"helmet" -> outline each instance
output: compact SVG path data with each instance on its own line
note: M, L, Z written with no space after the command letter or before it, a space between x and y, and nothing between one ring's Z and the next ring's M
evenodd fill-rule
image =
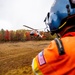
M53 34L56 33L58 33L66 24L66 26L71 25L71 23L74 23L75 26L75 22L74 22L75 16L75 0L55 0L55 1L52 6L50 12L50 14L48 16L48 23L50 30ZM70 22L70 21L71 21L72 22ZM72 19L72 18L73 18L73 19Z

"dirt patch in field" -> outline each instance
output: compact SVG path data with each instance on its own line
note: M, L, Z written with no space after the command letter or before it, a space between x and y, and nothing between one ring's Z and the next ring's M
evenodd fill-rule
M24 42L10 43L0 43L0 75L33 75L31 67L32 59L42 50L46 47L47 47L50 42L51 41L27 41L29 42Z

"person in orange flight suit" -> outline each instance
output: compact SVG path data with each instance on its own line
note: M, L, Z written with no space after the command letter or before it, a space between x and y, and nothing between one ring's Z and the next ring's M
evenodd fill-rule
M51 8L49 16L48 15L46 20L45 18L45 23L47 19L48 20L48 24L50 29L51 34L53 35L55 32L59 37L60 38L55 38L55 39L51 41L47 48L46 48L43 50L33 59L32 64L32 68L35 75L75 75L75 10L74 12L75 8L75 0L55 0L55 3L52 4L54 4Z

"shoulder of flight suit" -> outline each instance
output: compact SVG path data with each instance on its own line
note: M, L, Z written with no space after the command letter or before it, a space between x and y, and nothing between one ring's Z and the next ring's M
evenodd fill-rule
M51 41L47 48L46 48L38 54L35 58L36 64L37 64L37 68L36 69L38 70L34 71L38 74L36 75L68 75L66 74L70 75L67 73L69 73L69 71L72 71L73 73L73 74L70 74L73 75L74 75L74 73L75 72L71 70L74 69L75 57L75 47L74 49L75 45L75 37L64 37L66 38L61 38L65 52L65 54L63 55L59 55L58 48L54 40ZM40 73L42 74L39 74Z
M63 57L59 55L58 48L56 44L55 40L52 40L48 46L49 47L45 48L43 53L45 58L47 58L45 60L50 63L51 62L55 61L56 60L60 57ZM65 51L65 54L71 56L71 54L75 54L75 47L74 49L75 45L75 37L63 37L65 38L61 38L62 43ZM74 51L74 52L73 53L73 51Z

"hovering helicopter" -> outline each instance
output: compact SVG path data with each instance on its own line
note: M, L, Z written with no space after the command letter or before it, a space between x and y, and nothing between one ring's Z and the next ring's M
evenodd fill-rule
M35 29L26 25L23 25L23 26L28 28L31 29L30 35L32 39L33 37L36 38L43 38L43 35L40 34L40 30L39 32L38 29Z

